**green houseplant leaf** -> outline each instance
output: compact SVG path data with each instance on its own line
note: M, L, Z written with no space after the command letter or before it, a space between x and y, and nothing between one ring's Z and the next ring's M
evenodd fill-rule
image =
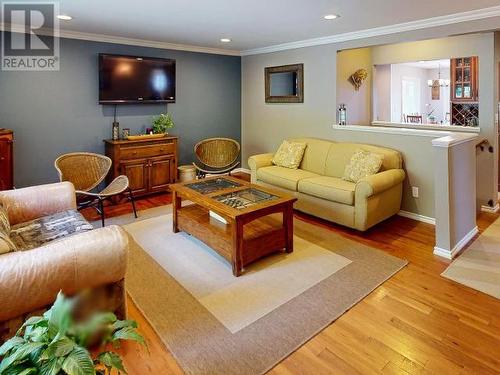
M50 358L66 356L68 354L76 347L76 343L72 340L67 337L63 337L59 339L52 342L43 352L40 357L41 360L45 360Z
M114 341L119 340L130 340L138 342L142 344L145 344L144 338L138 333L136 331L133 327L126 327L121 329L114 332L113 335L113 339Z
M3 356L12 349L24 343L25 343L25 341L22 337L16 336L15 336L5 342L1 347L0 345L0 356Z
M153 133L155 134L159 134L166 133L168 129L170 129L174 127L174 123L170 114L163 114L163 113L158 116L154 117L152 122L153 126Z
M101 362L106 368L114 368L118 370L118 371L126 374L126 372L121 359L116 353L112 352L102 352L97 358L97 360Z
M12 365L17 364L21 362L27 358L32 352L46 344L39 342L28 342L18 346L12 351L10 355L5 357L2 361L0 365L0 375L3 375L8 368Z
M118 354L110 351L99 354L94 361L86 348L90 345L105 345L109 343L118 344L120 340L132 340L145 344L144 338L136 331L137 323L132 320L125 320L121 321L111 312L95 314L86 321L75 323L72 318L73 300L66 298L63 294L59 293L53 306L40 317L32 317L26 320L14 337L5 342L0 348L0 375L27 375L31 374L42 375L87 375L106 374L114 368L120 373L126 373L122 362Z
M112 327L111 327L113 331L114 331L127 327L137 328L137 323L133 320L121 320L113 323Z
M59 374L60 370L61 370L63 361L64 361L64 357L59 357L61 358L53 358L47 361L43 361L39 369L39 375L55 375Z
M45 318L48 319L48 332L50 338L55 338L55 336L59 334L61 336L65 335L66 331L71 323L71 310L73 305L72 300L65 298L61 291L57 296L56 300L53 305L44 315Z
M95 375L95 370L93 362L88 351L81 347L77 347L67 356L62 364L62 369L69 375Z
M33 374L37 374L37 368L35 367L27 367L27 365L23 363L16 366L14 366L8 367L10 368L3 373L6 375L22 375Z

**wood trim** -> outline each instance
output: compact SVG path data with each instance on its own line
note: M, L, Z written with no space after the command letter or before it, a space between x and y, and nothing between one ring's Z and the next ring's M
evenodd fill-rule
M398 215L404 217L429 224L434 225L436 224L436 220L435 218L422 215L415 213L402 210L398 211Z
M479 231L478 227L476 226L468 233L450 250L445 249L435 246L434 249L434 254L438 256L443 257L447 259L452 259L471 241Z

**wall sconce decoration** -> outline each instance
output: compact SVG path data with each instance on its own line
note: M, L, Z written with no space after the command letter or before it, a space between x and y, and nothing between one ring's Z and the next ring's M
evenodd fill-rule
M360 88L368 76L368 73L366 69L359 69L354 73L350 76L348 80L352 83L355 88L356 91L359 91Z

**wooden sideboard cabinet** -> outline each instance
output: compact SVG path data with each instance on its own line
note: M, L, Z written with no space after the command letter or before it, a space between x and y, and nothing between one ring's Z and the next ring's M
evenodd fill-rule
M119 175L125 175L129 178L130 186L136 196L166 191L169 185L176 182L177 178L177 168L178 158L177 137L166 137L158 139L148 139L132 141L126 140L105 140L105 152L107 156L111 158L113 163L111 172L107 176L108 183Z
M13 131L8 129L4 129L0 128L0 190L9 190L13 189L14 185L13 180Z

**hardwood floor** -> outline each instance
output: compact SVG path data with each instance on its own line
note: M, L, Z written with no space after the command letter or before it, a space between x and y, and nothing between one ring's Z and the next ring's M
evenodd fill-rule
M500 374L500 301L494 298L441 277L440 273L446 268L449 262L432 254L434 243L434 226L397 216L386 221L363 234L301 213L296 213L294 218L316 224L346 237L408 260L410 264L386 282L269 372L274 375L307 374L424 374L428 373L447 374ZM149 344L149 352L134 344L126 344L120 349L129 374L181 374L182 371L135 305L129 299L129 316L137 321ZM170 203L170 194L163 194L137 201L138 210ZM481 213L478 218L478 225L481 233L500 215ZM107 207L107 216L115 216L131 211L130 203ZM92 219L94 214L86 209L85 216Z

